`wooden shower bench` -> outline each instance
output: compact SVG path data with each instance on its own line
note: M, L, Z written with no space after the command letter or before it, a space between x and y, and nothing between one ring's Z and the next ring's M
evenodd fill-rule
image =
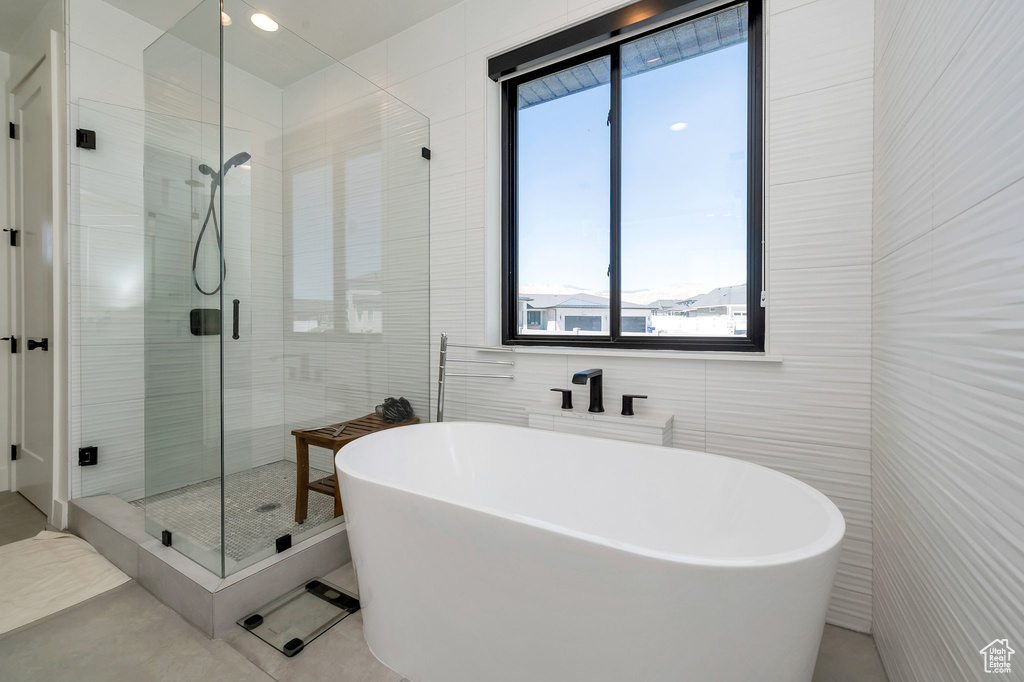
M310 430L293 430L292 434L296 439L297 469L296 522L301 523L305 521L308 511L308 490L334 497L334 518L341 516L344 512L334 464L334 457L343 446L363 436L391 428L419 423L419 417L413 417L400 423L388 423L373 413L355 419ZM332 469L335 473L315 481L309 482L309 445L325 448L332 451ZM337 429L344 426L344 430L336 436L333 435Z

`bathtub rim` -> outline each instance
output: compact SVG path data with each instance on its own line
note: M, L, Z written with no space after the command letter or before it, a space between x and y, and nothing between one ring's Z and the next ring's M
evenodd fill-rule
M543 531L554 533L612 549L672 563L693 566L716 567L747 567L780 566L814 559L838 549L845 535L846 527L845 517L832 500L815 488L792 476L761 465L734 457L681 448L670 448L686 455L727 460L762 470L772 477L781 478L795 484L822 506L828 518L828 526L820 536L810 543L789 551L750 557L723 558L664 551L616 540L527 516L507 512L496 507L472 504L445 496L428 494L378 477L355 473L345 465L345 460L378 439L395 436L396 430L389 429L365 436L339 451L335 457L335 467L339 475L343 473L350 478L431 500L510 521L525 524ZM429 429L439 431L469 425L536 432L536 430L517 426L484 422L467 421L450 423L428 422L402 428ZM560 434L577 438L606 443L611 439L573 434ZM628 445L644 449L664 449L668 446L662 446L628 442ZM364 441L360 447L353 447Z

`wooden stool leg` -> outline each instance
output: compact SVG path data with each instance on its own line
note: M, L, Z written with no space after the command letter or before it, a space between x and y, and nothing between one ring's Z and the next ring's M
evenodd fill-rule
M336 465L333 465L334 459L332 456L332 463L334 470L334 493L334 518L344 515L343 506L340 494L340 483ZM334 456L336 456L341 447L339 447L333 450Z
M296 493L296 506L295 519L297 523L303 523L307 516L308 502L309 460L309 455L308 444L302 437L296 436L296 452L297 456L296 469L297 480Z

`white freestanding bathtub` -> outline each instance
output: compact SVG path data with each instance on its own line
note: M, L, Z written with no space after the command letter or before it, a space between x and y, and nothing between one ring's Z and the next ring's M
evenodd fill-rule
M396 428L361 438L342 449L336 460L362 606L366 641L379 660L415 682L805 682L811 680L845 523L837 507L818 491L783 474L739 460L696 452L482 423L442 423Z

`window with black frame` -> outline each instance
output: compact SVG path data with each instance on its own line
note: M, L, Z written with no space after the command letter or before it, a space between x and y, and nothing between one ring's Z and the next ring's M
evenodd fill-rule
M735 3L693 13L694 2L679 2L691 11L687 17L646 30L616 30L622 37L597 48L514 76L503 82L503 343L519 344L727 351L763 351L764 319L762 304L762 135L759 1ZM587 23L566 36L566 46L586 38ZM609 22L594 21L595 29L608 30ZM546 45L558 44L558 35L545 39Z

